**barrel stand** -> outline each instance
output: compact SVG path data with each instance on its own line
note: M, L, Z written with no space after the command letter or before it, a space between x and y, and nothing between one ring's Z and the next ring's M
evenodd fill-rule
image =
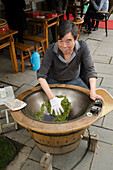
M45 169L43 170L52 170L52 163L53 155L50 155L50 153L45 153L47 154L44 154L40 161L40 165ZM89 151L94 152L95 152L95 148L96 149L99 137L98 135L91 133L90 136L91 141L89 149ZM88 141L89 141L89 135L86 131L83 137L82 135L82 139Z
M90 133L90 137L91 141L89 149L89 151L94 152L95 152L95 148L96 149L99 138L99 135L92 133ZM86 132L85 131L83 138L83 140L89 141L89 134Z

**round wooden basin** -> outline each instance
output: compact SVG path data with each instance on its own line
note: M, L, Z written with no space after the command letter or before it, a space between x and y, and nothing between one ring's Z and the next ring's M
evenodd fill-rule
M34 116L36 112L40 110L42 103L43 103L49 100L48 99L46 95L40 86L30 89L20 94L17 98L26 102L27 106L23 109L18 111L11 111L11 113L13 117L17 122L18 123L28 129L36 144L40 150L54 154L61 154L69 152L76 148L79 144L81 139L81 135L83 135L86 128L92 124L100 118L101 114L101 111L98 115L94 115L91 117L87 117L86 113L88 112L94 103L93 102L89 97L89 90L76 86L71 85L57 84L58 85L54 84L55 85L50 85L51 89L55 95L62 95L66 96L71 103L71 111L68 122L63 122L57 123L47 119L48 120L45 119L42 121L37 120Z

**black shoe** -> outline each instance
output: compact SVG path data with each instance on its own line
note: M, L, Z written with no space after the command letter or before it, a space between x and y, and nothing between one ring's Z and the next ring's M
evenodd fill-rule
M82 31L86 34L90 34L93 33L89 30L84 30Z
M93 27L95 28L91 31L97 31L98 29L98 27Z

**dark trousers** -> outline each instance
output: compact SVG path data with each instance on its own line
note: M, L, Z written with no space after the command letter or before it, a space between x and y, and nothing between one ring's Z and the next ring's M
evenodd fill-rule
M16 41L16 39L17 39L19 43L23 43L24 44L23 36L23 32L25 31L22 30L18 30L18 34L15 34L14 37L14 41Z
M69 81L64 81L66 82L62 81L59 81L49 77L48 76L47 80L46 80L48 84L68 84L82 87L88 89L88 86L84 83L80 77L74 79Z
M52 36L53 40L51 41L56 42L57 41L56 37L55 33L56 35L55 25L51 27ZM64 20L64 16L61 16L60 19L59 24Z
M84 19L84 23L87 23L88 27L88 31L89 29L91 32L92 28L92 24L91 19L103 19L104 17L104 15L100 13L96 13L96 11L90 10L88 10L86 14Z

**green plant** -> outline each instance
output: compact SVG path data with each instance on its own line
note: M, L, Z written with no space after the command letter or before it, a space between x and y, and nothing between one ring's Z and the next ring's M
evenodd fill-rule
M61 115L55 115L54 110L52 114L55 118L56 116L55 122L60 122L67 121L67 119L69 115L71 107L71 103L69 101L66 97L67 96L58 95L60 96L55 96L59 98L64 98L61 103L62 106L64 110L64 112L61 111ZM38 118L36 119L41 120L41 116L45 113L47 113L45 112L51 113L51 106L50 101L43 103L41 107L41 110L35 114L35 118Z

